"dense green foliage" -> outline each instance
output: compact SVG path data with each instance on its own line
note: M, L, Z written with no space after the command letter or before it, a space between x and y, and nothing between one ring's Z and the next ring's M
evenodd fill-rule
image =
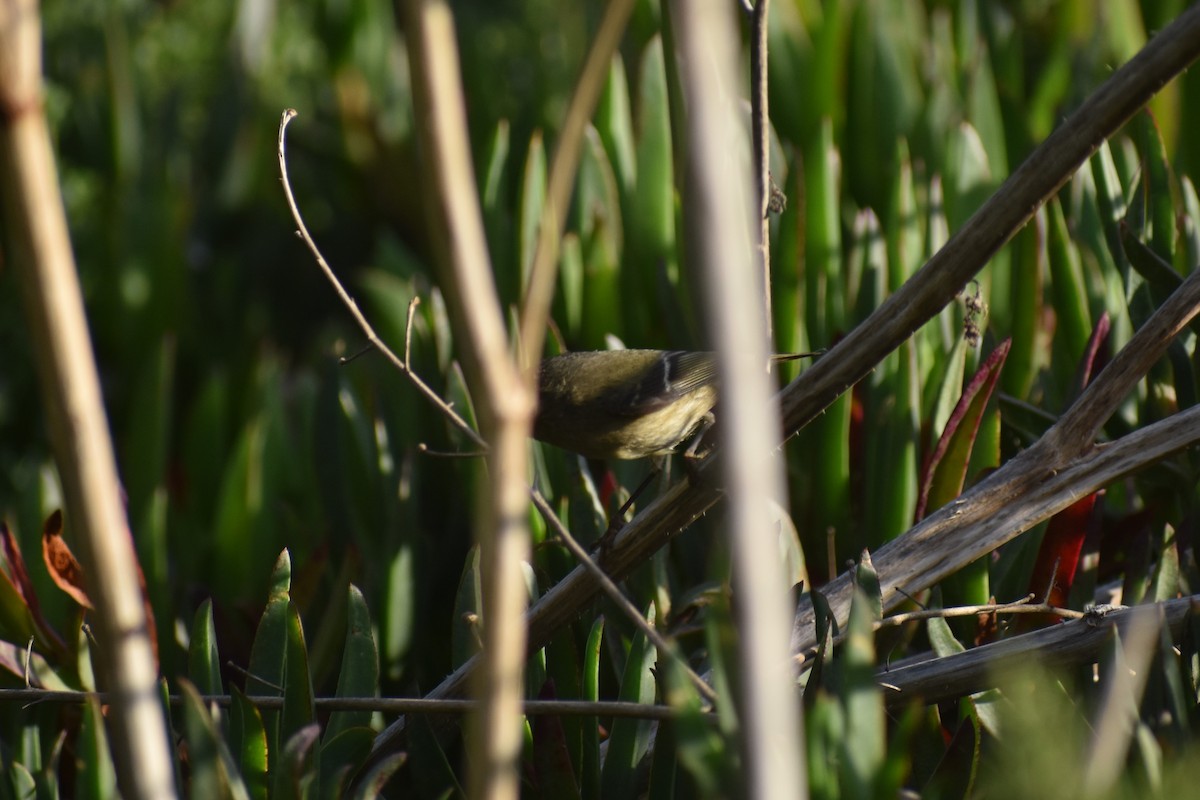
M275 128L285 106L300 110L288 138L291 180L310 230L384 338L402 351L407 303L420 296L412 345L414 369L470 419L471 402L432 269L402 34L387 0L323 0L311 3L44 3L46 91L63 189L135 539L156 619L162 669L172 691L186 694L171 721L188 743L193 796L335 793L382 725L370 712L314 713L313 696L419 695L475 652L478 568L470 525L482 464L418 452L470 450L470 444L375 354L338 366L363 340L295 236L276 173ZM780 352L828 347L857 324L926 260L1055 125L1184 7L1182 0L1036 3L774 0L770 41L773 177L790 201L772 226L774 325ZM1200 204L1191 178L1200 166L1200 77L1194 71L1170 85L985 268L975 285L788 445L792 521L780 538L794 581L818 587L845 563L910 528L923 493L935 508L1042 432L1078 392L1088 368L1102 366L1172 288L1170 279L1200 263ZM665 56L657 1L638 5L587 138L562 251L551 347L702 347L703 331L682 243L672 58ZM893 796L903 785L938 796L1056 796L1073 793L1098 698L1089 669L1030 678L1028 704L969 701L886 716L873 676L877 660L977 636L975 627L912 631L891 655L854 636L805 697L813 797ZM528 696L660 700L686 712L650 742L648 722L600 720L611 739L601 767L596 718L531 725L526 770L529 797L622 797L647 784L654 797L728 796L739 791L737 721L726 707L715 725L699 716L696 696L619 614L602 601L529 662ZM501 300L517 304L545 188L548 153L598 13L580 3L455 3L480 196ZM28 621L21 598L0 591L0 685L22 686L21 652L36 630L36 674L46 687L91 688L79 607L57 588L37 557L44 520L61 505L18 295L0 261L0 516L16 534L45 620ZM1187 595L1200 578L1190 540L1197 518L1197 460L1187 453L1110 488L1092 523L1106 538L1083 545L1096 558L1076 576L1076 596L1116 581L1128 603ZM730 693L736 638L730 607L728 548L716 513L677 538L626 582L630 596ZM105 795L112 787L98 706L79 713L46 706L0 718L1 796ZM1160 642L1121 792L1168 795L1197 760L1196 626L1178 651ZM1105 428L1113 438L1195 403L1197 339L1190 331ZM535 479L580 540L604 531L607 495L572 456L535 445ZM946 604L1016 599L1028 590L1041 528L941 586ZM418 724L393 784L431 798L464 781L458 741L440 742ZM531 510L535 544L530 583L535 599L574 565ZM194 692L236 692L234 706L214 718ZM282 693L283 710L259 712L243 695ZM871 616L865 587L849 626L861 633ZM615 467L620 485L637 485L646 465ZM923 488L922 467L934 451L945 454Z

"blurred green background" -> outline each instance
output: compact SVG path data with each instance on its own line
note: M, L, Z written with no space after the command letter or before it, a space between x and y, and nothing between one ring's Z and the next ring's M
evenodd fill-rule
M348 583L361 587L375 624L385 692L428 690L471 650L461 619L479 463L419 454L470 447L375 354L338 366L363 340L295 235L276 172L276 128L284 107L300 111L289 131L289 170L300 208L317 242L385 339L401 350L408 299L419 296L413 351L415 370L461 408L470 408L430 256L402 25L386 0L85 2L44 2L46 95L64 196L133 529L155 610L165 675L183 675L189 623L203 599L213 598L222 658L245 664L277 555L291 550L293 595L306 627L317 693L330 690L340 662ZM773 226L775 326L780 351L829 347L923 263L1052 128L1186 5L1183 0L1011 2L774 0L770 44L773 176L790 201ZM1110 354L1146 314L1148 296L1120 246L1119 220L1178 272L1197 264L1195 173L1200 156L1200 82L1194 72L1169 86L1092 164L979 277L988 312L979 349L962 342L963 307L950 307L804 433L788 453L794 531L784 549L794 576L818 585L847 558L897 535L913 523L921 463L946 425L964 380L1003 338L1014 339L999 385L1004 398L1029 403L1010 420L992 400L969 476L996 464L1067 405L1093 328L1104 313L1112 319ZM586 143L562 254L554 325L568 348L603 348L611 335L631 346L693 348L703 341L680 240L673 59L663 57L661 8L639 1ZM477 178L499 290L509 308L518 298L557 128L602 9L597 3L454 2ZM17 533L50 621L68 631L76 611L35 558L42 521L60 502L13 271L0 267L0 514ZM634 597L658 603L660 618L693 605L727 575L720 527L708 519L631 579ZM538 448L535 474L581 539L604 529L602 506L574 458ZM1190 462L1183 477L1119 489L1108 505L1114 518L1149 507L1158 533L1194 518ZM1113 436L1193 401L1195 380L1164 368L1109 426ZM542 591L570 566L534 517L536 580ZM1002 581L984 585L984 598L1023 583L1031 553ZM632 486L646 468L622 464L617 477Z

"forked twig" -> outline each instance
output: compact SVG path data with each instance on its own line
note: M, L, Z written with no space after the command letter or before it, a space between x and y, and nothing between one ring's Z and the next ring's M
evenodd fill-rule
M285 147L287 126L299 113L294 109L288 108L283 112L279 128L277 152L280 172L280 178L287 202L297 228L296 233L310 251L319 267L338 295L340 299L366 337L371 346L383 354L400 372L406 376L423 396L432 404L459 430L480 448L487 450L487 443L460 415L411 369L409 359L412 323L412 313L418 299L414 297L410 304L406 328L405 357L401 360L377 334L323 256L309 232L300 213L291 187L287 168Z

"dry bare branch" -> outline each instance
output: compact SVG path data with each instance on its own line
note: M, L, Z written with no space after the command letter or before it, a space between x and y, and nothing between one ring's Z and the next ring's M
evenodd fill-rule
M454 25L448 5L442 0L409 0L405 6L414 107L442 284L451 308L456 337L488 447L489 482L484 507L476 517L476 536L480 545L483 612L483 668L477 673L476 697L481 703L469 737L469 793L472 798L517 798L520 785L518 764L523 744L523 718L526 588L523 563L529 558L527 471L527 444L534 412L534 394L509 355L505 327L491 269L473 171ZM376 753L389 734L386 730L377 740Z
M1137 615L1149 606L1115 609L1101 616L1091 615L943 657L909 661L901 665L888 665L876 673L877 682L886 687L885 700L890 707L899 708L915 702L936 703L976 693L999 685L1013 669L1034 659L1042 666L1049 668L1088 663L1096 660L1102 650L1111 640L1114 629L1121 630ZM1200 604L1200 597L1190 597L1160 603L1164 621L1174 635L1180 634L1187 612Z

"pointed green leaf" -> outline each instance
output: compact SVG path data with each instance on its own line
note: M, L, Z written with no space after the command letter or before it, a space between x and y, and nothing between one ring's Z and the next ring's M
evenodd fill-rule
M367 697L379 696L379 656L374 637L370 614L366 601L359 589L352 584L349 588L349 601L347 611L347 629L336 693L338 698ZM369 710L357 711L339 711L331 713L324 737L335 737L343 731L352 728L369 727L372 714Z
M1053 302L1056 320L1055 336L1056 354L1070 364L1077 364L1082 358L1093 327L1088 306L1088 294L1077 248L1071 240L1061 205L1056 198L1047 203L1048 231L1047 250Z
M75 796L84 800L105 800L117 796L116 776L107 737L103 714L99 702L90 698L83 706L83 720L80 730L77 745L78 770L76 776Z
M541 131L535 131L530 140L522 174L518 229L519 296L523 298L536 248L540 219L546 199L547 181L547 159Z
M251 697L258 696L279 697L284 695L288 646L290 568L290 556L286 550L280 555L273 574L270 595L259 623L251 649L246 686L246 694ZM263 720L267 733L268 753L278 753L281 742L279 730L280 711L270 710L262 713Z
M280 721L280 741L289 740L315 721L314 695L303 628L298 609L294 602L289 602L287 608L286 633L286 652L284 670L284 703Z
M595 124L612 166L622 193L629 194L636 182L636 166L635 145L630 100L624 64L620 54L615 53L596 111Z
M221 666L217 643L211 600L205 599L196 611L189 639L188 677L201 695L219 695L224 694L223 684L221 678Z
M230 713L230 751L236 756L240 774L245 782L250 796L257 800L268 800L268 737L262 714L235 685L231 689L232 702Z
M214 719L205 705L197 688L188 681L182 679L179 684L184 703L183 708L184 733L187 744L189 775L189 795L193 797L226 798L233 800L249 800L251 795L241 777L236 763Z
M630 797L634 795L638 766L649 747L652 727L649 720L621 717L614 720L601 775L601 797ZM622 701L640 703L653 703L655 699L655 682L652 670L657 656L656 651L643 634L638 633L634 638L625 662L618 699ZM646 618L653 626L656 613L651 605Z
M582 747L581 794L584 800L600 800L600 762L599 719L594 716L581 717L583 737ZM581 699L594 702L600 700L599 689L600 678L599 673L600 654L604 628L604 617L599 615L593 623L590 629L584 653L583 663Z

